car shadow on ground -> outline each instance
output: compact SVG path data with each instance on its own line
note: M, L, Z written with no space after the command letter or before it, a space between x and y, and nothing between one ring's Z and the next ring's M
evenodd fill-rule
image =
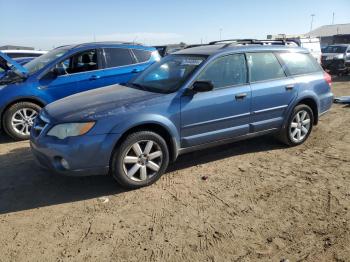
M19 211L41 207L90 199L103 196L125 193L128 192L118 186L111 176L71 177L58 175L38 168L26 143L22 147L12 150L8 153L0 156L0 214L2 214ZM187 154L179 157L177 161L169 166L167 173L197 165L241 154L278 149L284 147L274 138L267 136L250 140L237 142Z
M1 131L0 132L0 145L4 144L13 143L13 140L8 136Z

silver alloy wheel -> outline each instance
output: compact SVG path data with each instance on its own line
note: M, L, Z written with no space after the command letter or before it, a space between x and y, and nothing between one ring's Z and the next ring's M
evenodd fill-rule
M156 174L159 170L162 164L163 153L159 145L155 141L149 140L143 140L137 142L130 147L124 157L123 162L123 168L126 175L131 179L135 181L144 181L150 178Z
M289 134L292 141L298 143L302 141L308 134L310 130L311 120L309 113L305 110L300 110L302 111L297 112L294 117L290 125L289 130Z
M12 115L11 122L12 128L19 134L24 136L28 136L30 133L30 129L33 125L35 119L38 113L38 112L31 108L21 108Z

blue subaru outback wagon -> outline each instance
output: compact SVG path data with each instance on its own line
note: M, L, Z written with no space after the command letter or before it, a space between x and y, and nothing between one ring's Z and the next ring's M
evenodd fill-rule
M42 107L54 101L76 93L118 83L122 84L127 82L138 73L142 71L154 62L161 58L155 48L128 43L111 42L97 43L96 42L76 45L64 46L55 49L37 58L22 66L4 54L0 53L0 66L5 72L0 73L0 124L7 134L18 140L29 138L29 131L37 114Z
M37 119L31 133L31 149L40 164L59 173L83 175L94 174L111 174L123 187L136 188L151 184L157 180L167 168L169 161L174 161L179 154L231 141L273 133L278 134L282 141L291 146L302 144L310 135L313 125L317 124L320 116L330 109L333 99L330 76L322 70L315 59L304 49L284 45L268 44L261 40L249 41L245 40L186 49L170 55L151 66L126 85L113 85L71 96L55 102L45 107Z

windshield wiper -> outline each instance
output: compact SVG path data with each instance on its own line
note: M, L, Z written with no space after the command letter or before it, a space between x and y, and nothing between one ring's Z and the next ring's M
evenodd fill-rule
M145 90L145 86L142 85L137 83L130 82L129 84L136 87L141 89L144 90Z

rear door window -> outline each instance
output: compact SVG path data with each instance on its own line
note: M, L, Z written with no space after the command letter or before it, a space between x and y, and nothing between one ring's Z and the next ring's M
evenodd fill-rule
M121 48L106 48L104 49L105 63L106 63L105 67L108 68L123 66L134 64L134 61L130 52L129 49Z
M290 74L293 75L307 74L317 72L321 70L321 69L315 58L308 54L298 53L279 53L279 55L282 60L286 66Z
M223 87L239 85L247 83L247 72L245 59L244 54L236 54L232 55L221 57L217 59L211 63L202 71L197 80L202 81L210 81L214 84L214 88L219 88Z
M151 56L151 52L149 51L137 49L133 49L133 52L136 58L139 63L145 62L149 60Z
M250 81L253 82L269 80L278 79L286 77L283 69L276 57L273 53L247 53L247 59L249 67L250 73Z

